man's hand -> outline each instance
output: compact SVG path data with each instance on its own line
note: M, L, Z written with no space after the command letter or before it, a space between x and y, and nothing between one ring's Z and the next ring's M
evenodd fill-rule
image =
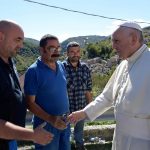
M45 145L51 142L53 138L54 135L42 128L47 124L45 122L43 123L39 126L36 128L35 128L33 136L33 142L43 145Z
M67 128L67 122L66 124L65 119L64 121L62 116L52 116L51 114L49 121L50 119L49 123L53 126L58 129L63 130Z
M68 117L69 122L75 124L79 121L85 119L87 117L86 114L83 110L79 110L81 111L76 111L71 113Z

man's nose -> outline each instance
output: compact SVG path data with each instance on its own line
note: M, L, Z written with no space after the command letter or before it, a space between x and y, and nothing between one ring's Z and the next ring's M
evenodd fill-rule
M78 56L78 53L76 52L72 53L75 55L73 56Z

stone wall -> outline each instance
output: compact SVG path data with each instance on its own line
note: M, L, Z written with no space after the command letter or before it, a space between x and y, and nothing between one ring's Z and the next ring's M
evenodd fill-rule
M115 126L115 124L111 125L101 125L87 126L84 127L84 138L87 140L93 137L98 137L102 139L103 140L108 141L112 141L113 137L114 130Z

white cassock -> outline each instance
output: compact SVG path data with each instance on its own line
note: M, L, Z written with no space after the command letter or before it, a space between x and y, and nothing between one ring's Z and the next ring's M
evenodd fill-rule
M84 108L84 110L91 121L95 119L111 107L114 106L115 115L116 121L116 128L114 132L114 137L113 141L112 150L150 150L150 51L144 43L141 48L137 51L128 59L122 61L113 74L103 91L95 100Z

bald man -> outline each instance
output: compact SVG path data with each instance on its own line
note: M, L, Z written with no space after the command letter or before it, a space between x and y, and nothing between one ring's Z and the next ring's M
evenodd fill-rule
M31 140L38 143L44 144L50 142L53 136L40 127L38 128L34 131L23 128L25 125L26 108L25 103L24 97L19 84L17 73L12 57L15 56L19 49L23 47L24 33L21 27L17 24L13 22L5 20L1 20L0 23L0 138L6 138L4 139L0 139L0 150L16 150L17 148L17 142L14 140L5 140L8 139L18 139ZM41 138L45 138L45 140L39 138L39 134L41 134ZM23 127L18 127L21 126Z
M69 116L70 122L76 122L87 117L91 120L93 120L111 107L114 106L116 122L116 128L114 133L114 137L113 141L112 150L150 150L150 78L150 52L147 46L143 42L143 38L142 31L141 27L137 24L133 22L125 22L118 27L116 31L112 35L112 44L113 48L117 51L119 56L122 60L122 61L113 74L103 91L95 100L80 111L74 112Z

